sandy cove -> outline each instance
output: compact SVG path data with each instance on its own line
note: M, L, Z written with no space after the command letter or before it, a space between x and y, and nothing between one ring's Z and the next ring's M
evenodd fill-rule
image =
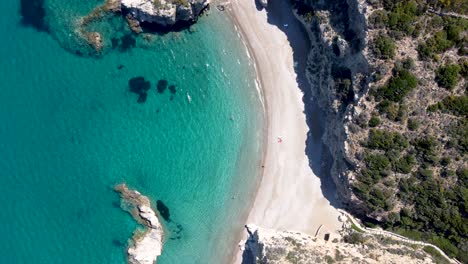
M241 33L256 64L257 72L261 85L265 103L267 123L267 136L263 176L252 208L246 223L253 223L259 226L281 230L294 230L313 235L322 224L322 231L333 232L340 228L341 224L338 220L339 213L325 198L320 188L321 182L309 166L309 161L305 151L306 140L308 129L304 112L303 95L296 81L296 74L294 70L293 51L285 34L277 26L267 23L267 14L266 10L258 11L254 0L232 0L228 11L238 29Z

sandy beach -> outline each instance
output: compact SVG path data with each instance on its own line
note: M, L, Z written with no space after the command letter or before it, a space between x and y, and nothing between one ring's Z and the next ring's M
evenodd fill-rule
M308 129L304 112L303 94L298 86L294 69L293 50L284 32L276 26L268 23L267 13L264 9L259 11L256 6L254 0L233 0L230 5L229 12L242 35L255 62L265 102L267 123L267 136L263 176L252 208L247 221L262 227L283 230L293 230L315 235L318 228L322 225L321 232L335 232L341 225L338 219L338 212L323 195L320 187L321 183L319 178L314 175L305 152L305 147Z

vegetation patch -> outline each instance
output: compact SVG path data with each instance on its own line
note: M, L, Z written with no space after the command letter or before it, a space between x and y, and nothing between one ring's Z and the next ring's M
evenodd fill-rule
M442 66L437 69L436 74L436 81L440 87L446 88L450 90L454 88L457 84L459 79L459 74L461 69L459 65L453 64L447 64L449 65Z
M417 86L418 82L417 78L411 73L405 69L401 69L396 71L395 71L393 75L386 85L377 90L376 95L377 100L382 99L386 99L390 101L397 102L401 102L405 97L409 93Z

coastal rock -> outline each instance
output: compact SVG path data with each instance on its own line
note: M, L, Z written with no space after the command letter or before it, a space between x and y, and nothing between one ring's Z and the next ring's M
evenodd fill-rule
M158 256L161 255L163 243L163 228L155 212L151 207L150 200L135 190L131 190L124 184L119 184L114 189L120 194L122 201L121 207L129 212L134 218L137 221L144 226L144 231L135 231L130 245L127 251L128 257L128 263L133 264L150 264L155 263Z
M101 52L103 47L102 40L101 36L99 32L86 32L84 33L87 41L96 51L97 52Z
M370 68L367 60L363 53L366 41L366 21L364 16L361 12L363 8L360 4L361 0L326 1L322 3L300 1L312 10L316 10L311 22L304 16L296 14L297 18L303 23L311 41L311 48L308 58L308 66L306 72L306 76L311 87L311 99L319 104L320 108L324 110L327 122L322 139L328 150L326 155L330 155L332 161L330 173L337 190L336 194L341 204L349 210L363 216L367 214L368 209L354 194L350 183L353 176L351 171L356 165L349 155L350 147L345 144L349 136L346 119L353 110L355 103L362 99L368 89L368 79ZM342 94L344 81L348 84L347 94Z
M121 4L123 11L132 15L132 17L140 22L153 23L159 26L169 28L174 26L179 23L194 23L203 10L209 6L210 0L135 0L122 0Z
M264 8L266 8L268 5L268 0L258 0L258 3Z
M347 238L341 239L330 237L315 237L299 232L283 231L279 231L263 228L253 225L247 225L246 229L249 235L247 240L243 246L243 252L242 263L278 264L289 263L296 263L300 264L313 263L421 263L435 263L430 255L423 251L421 247L417 248L413 248L407 245L390 243L384 240L380 240L374 237L369 237L359 234L353 235L354 240Z
M127 14L125 18L131 30L136 33L141 33L143 31L138 20L135 19L131 14Z

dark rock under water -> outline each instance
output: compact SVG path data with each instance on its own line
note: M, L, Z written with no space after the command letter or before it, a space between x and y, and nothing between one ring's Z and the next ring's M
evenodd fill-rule
M20 0L20 14L22 18L21 23L22 25L31 27L39 31L49 32L49 27L45 20L46 14L45 7L44 9L45 1L43 0Z
M174 94L176 93L176 86L174 85L170 85L168 88L171 93Z
M157 200L156 205L158 211L165 221L170 222L170 214L169 209L161 200Z
M163 93L168 87L168 81L163 79L162 79L158 81L157 85L157 89L158 93Z
M130 79L128 83L129 85L130 91L139 95L138 101L136 102L141 103L142 103L146 102L147 96L147 92L150 88L151 87L151 83L150 82L145 80L144 77L140 76L139 77L135 77Z
M119 51L124 52L129 50L132 48L136 47L136 40L132 34L129 34L122 36L120 39L121 42L119 47Z

